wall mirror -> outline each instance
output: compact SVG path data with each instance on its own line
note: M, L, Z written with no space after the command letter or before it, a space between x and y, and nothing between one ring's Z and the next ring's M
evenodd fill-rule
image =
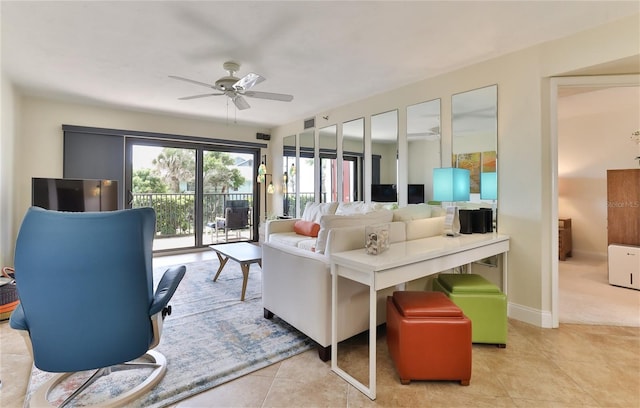
M283 216L296 216L295 208L296 192L296 135L291 135L283 138L283 175L282 184L283 206Z
M342 176L343 174L342 193L343 201L347 202L358 201L362 201L363 194L364 156L364 118L362 118L343 123L343 137L342 141L343 161Z
M299 216L303 212L307 202L315 202L315 158L314 154L315 146L315 138L313 129L309 129L299 134L299 142L300 148L298 168L298 188L297 201L296 206Z
M320 166L320 202L333 202L338 201L337 192L337 175L336 171L337 167L337 125L332 125L319 130L319 144Z
M397 172L398 142L398 111L395 110L378 114L371 116L371 158L372 178L371 201L382 202L397 202Z
M412 105L407 107L407 133L408 155L408 203L412 204L431 201L433 195L432 178L433 168L441 168L441 130L440 126L441 106L440 98Z
M452 95L452 166L469 169L471 176L471 201L496 206L497 193L497 84L482 88L458 94Z

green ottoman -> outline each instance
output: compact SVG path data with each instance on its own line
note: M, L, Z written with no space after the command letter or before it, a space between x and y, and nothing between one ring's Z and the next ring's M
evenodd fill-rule
M473 274L450 274L442 273L433 282L433 289L444 293L455 303L472 322L472 342L494 344L500 347L506 347L507 333L507 303L506 296L498 287L479 275Z

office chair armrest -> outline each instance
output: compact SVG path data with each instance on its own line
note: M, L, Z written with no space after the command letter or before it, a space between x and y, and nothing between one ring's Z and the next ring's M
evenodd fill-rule
M18 304L12 313L10 317L10 327L17 330L28 330L28 324L21 304Z
M181 266L173 267L166 270L155 292L153 302L150 308L150 317L162 311L167 305L176 290L186 271L186 267L183 265Z

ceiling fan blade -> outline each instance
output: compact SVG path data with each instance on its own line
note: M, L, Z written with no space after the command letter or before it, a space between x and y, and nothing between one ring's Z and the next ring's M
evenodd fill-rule
M250 73L245 76L237 81L233 86L235 90L247 90L256 85L264 81L266 78L254 73Z
M275 100L280 101L289 102L293 100L293 96L292 95L273 93L267 92L247 91L243 93L244 96L263 99Z
M232 99L234 103L239 110L244 110L250 108L250 106L246 101L241 95L237 95L232 98Z
M190 96L178 98L180 100L187 100L201 98L205 97L214 96L224 95L224 93L209 93L207 94L203 94Z
M182 77L171 75L169 75L169 77L175 79L184 81L199 85L204 86L215 89L215 86L210 84L205 83L198 81Z

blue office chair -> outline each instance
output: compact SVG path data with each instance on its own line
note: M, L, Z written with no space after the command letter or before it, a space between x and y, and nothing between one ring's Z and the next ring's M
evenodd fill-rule
M47 398L48 392L75 372L96 369L96 373L61 404L66 405L95 380L114 371L145 367L153 369L150 375L138 386L106 402L101 402L99 406L122 406L135 399L159 382L166 371L166 358L152 349L160 340L163 318L171 312L168 303L186 271L185 266L173 267L165 272L154 294L153 290L152 247L155 231L155 211L150 208L144 208L107 212L89 212L77 213L50 211L32 206L26 213L17 238L15 257L15 274L20 303L11 316L10 324L12 328L22 330L33 357L35 366L43 371L61 373L39 388L31 397L31 406L50 405Z

